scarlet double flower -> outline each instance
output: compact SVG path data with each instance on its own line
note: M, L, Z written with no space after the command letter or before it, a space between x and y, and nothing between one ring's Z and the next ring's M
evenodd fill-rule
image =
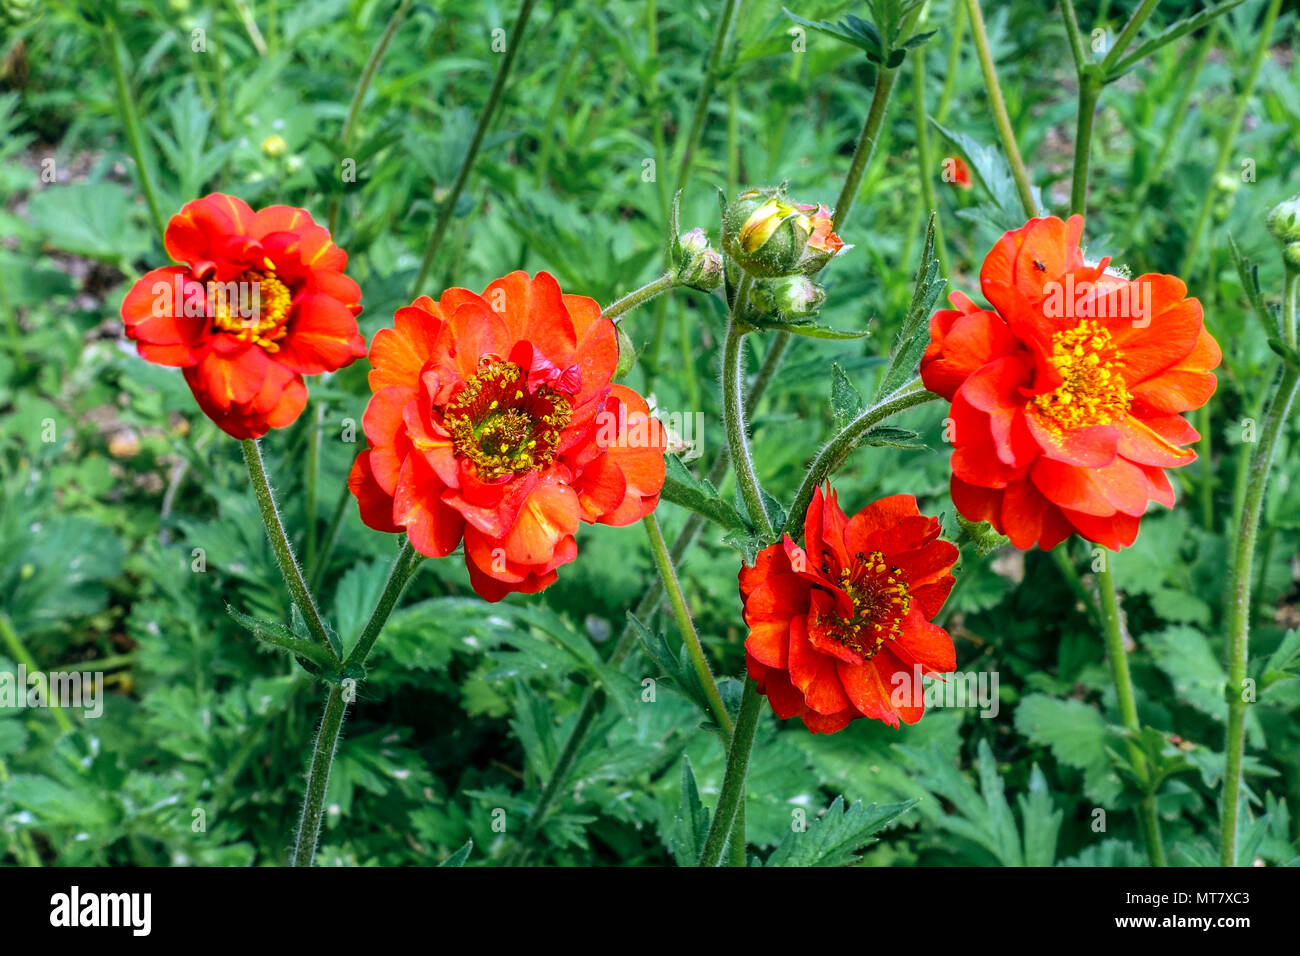
M140 356L153 363L183 368L185 378L202 410L226 432L239 439L259 438L272 428L289 426L304 408L308 392L301 376L337 370L365 354L365 344L354 317L361 311L359 286L344 274L347 256L305 210L275 205L255 212L236 196L212 194L186 204L167 226L164 243L170 256L183 264L150 270L132 286L120 308L127 336L136 341Z
M1113 550L1132 544L1150 499L1172 507L1175 494L1164 469L1189 464L1197 456L1185 447L1200 436L1179 414L1202 406L1214 392L1221 352L1205 326L1200 302L1187 296L1184 283L1171 275L1149 274L1129 280L1107 270L1109 259L1089 265L1078 248L1084 221L1075 215L1066 222L1053 218L1035 219L1003 237L984 260L981 287L993 310L983 310L959 292L951 296L955 309L936 312L931 321L931 341L919 369L926 387L951 401L952 497L957 509L970 520L988 520L1018 548L1053 548L1073 532Z
M749 632L745 645L748 672L780 718L800 717L814 733L832 733L865 716L895 726L920 720L925 708L918 677L955 668L955 649L947 631L931 622L955 584L951 571L959 553L955 545L939 539L940 521L920 514L914 496L898 494L872 503L850 519L828 486L825 498L818 487L806 513L804 548L788 537L760 552L753 567L741 566L739 585Z
M463 540L471 584L480 597L495 601L514 591L536 593L556 580L556 569L577 557L575 534L580 522L626 525L643 517L656 507L665 475L663 429L638 393L611 382L619 358L616 330L592 298L562 293L551 275L516 272L490 283L482 295L453 287L436 302L425 296L396 312L394 327L377 332L370 348L372 397L362 422L371 447L359 454L348 481L366 525L382 531L407 533L413 546L428 557L449 555Z

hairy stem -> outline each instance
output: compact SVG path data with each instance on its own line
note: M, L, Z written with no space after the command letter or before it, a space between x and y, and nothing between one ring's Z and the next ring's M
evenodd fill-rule
M241 444L248 471L268 538L293 601L297 605L312 636L326 648L331 658L337 663L339 658L303 578L284 528L274 496L268 481L259 445L255 439L245 439Z
M647 531L655 564L665 588L676 621L684 641L694 669L706 696L711 711L716 722L730 736L733 728L732 721L721 698L720 693L704 652L702 644L686 603L679 579L673 566L664 537L656 516L652 511L643 521Z
M775 530L767 513L751 455L745 425L743 386L743 342L746 331L740 321L753 279L746 273L742 278L738 288L727 330L723 359L722 404L729 451L740 491L751 521L764 541L769 542L775 539Z
M1121 716L1125 727L1132 736L1141 730L1134 695L1134 689L1121 629L1118 600L1108 554L1103 568L1098 574L1101 608L1107 652L1111 664ZM1147 850L1149 861L1152 866L1163 867L1165 862L1153 792L1148 788L1139 804L1139 820ZM1129 739L1128 744L1130 759L1144 789L1149 787L1149 768L1136 740Z
M992 58L986 28L978 0L966 0L972 33L985 82L990 108L1020 196L1026 215L1032 218L1039 213L1024 163L1018 148Z
M340 684L331 684L327 696L320 725L314 745L303 808L290 865L297 867L310 867L314 860L330 773L346 709L343 688Z
M676 277L671 273L665 273L647 284L631 292L607 306L603 311L601 317L617 322L623 314L673 288L676 284Z
M744 844L744 832L734 827L740 807L744 801L747 772L763 700L753 679L747 677L740 707L727 759L723 782L718 801L706 837L698 865L702 867L718 867L729 838Z
M1263 504L1278 440L1286 424L1300 388L1300 366L1289 362L1268 406L1259 442L1251 461L1241 511L1236 523L1229 610L1228 687L1229 710L1226 734L1226 761L1222 807L1220 862L1225 866L1237 865L1237 838L1247 702L1244 697L1244 683L1247 676L1253 560ZM1297 284L1300 280L1300 270L1287 267L1283 298L1283 339L1292 350L1297 346L1296 319Z

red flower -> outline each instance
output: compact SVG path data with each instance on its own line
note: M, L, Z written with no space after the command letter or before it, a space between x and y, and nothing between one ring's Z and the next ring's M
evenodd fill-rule
M944 159L942 177L944 181L965 189L972 189L972 180L969 168L965 161L959 156L952 156Z
M1220 349L1204 325L1201 305L1176 277L1151 273L1130 281L1106 270L1109 260L1087 265L1079 248L1083 219L1075 215L1067 223L1055 218L1037 219L1004 236L986 258L980 275L983 292L995 309L983 311L958 292L951 297L956 309L936 312L931 321L931 342L920 364L925 386L952 402L952 496L957 509L970 520L988 520L1019 548L1052 548L1074 532L1115 551L1133 543L1149 499L1172 507L1175 495L1164 469L1188 464L1197 456L1185 446L1200 436L1178 413L1201 407L1215 391Z
M152 270L136 281L120 308L128 337L136 341L139 354L151 363L180 367L202 411L235 439L259 438L272 428L289 426L304 408L308 392L301 376L337 370L365 354L365 344L354 318L361 311L359 286L343 273L348 257L305 210L276 205L255 212L238 197L213 194L187 204L170 220L164 237L167 252L183 265Z
M849 520L827 485L826 499L817 488L806 515L804 549L787 537L759 553L754 567L741 567L739 583L749 634L745 644L748 671L781 719L799 716L813 733L833 733L859 717L875 718L893 726L915 723L925 712L919 675L953 671L956 651L947 632L931 622L955 583L950 571L958 556L958 548L941 539L938 519L921 515L912 495L896 495L876 501Z
M447 290L437 302L424 296L396 312L394 327L376 333L370 349L372 398L362 422L371 447L359 455L348 480L366 524L381 531L405 531L416 549L428 556L446 556L464 539L466 562L474 591L492 602L513 591L536 593L556 580L556 568L576 558L575 534L580 521L626 526L654 510L665 477L663 428L636 392L610 382L618 361L617 331L592 298L563 294L550 274L515 272L490 284L481 296L459 287Z

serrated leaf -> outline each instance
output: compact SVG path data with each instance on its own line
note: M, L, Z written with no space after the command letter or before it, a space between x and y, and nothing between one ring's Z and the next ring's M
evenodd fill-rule
M228 603L226 612L238 623L264 643L283 649L323 667L331 667L333 663L327 650L314 641L301 637L279 622L256 618L238 611Z
M857 862L859 851L876 841L873 836L916 804L916 799L894 804L864 806L858 801L846 810L843 796L838 796L823 815L802 832L794 831L786 835L766 862L766 866L798 867L819 866L843 866Z
M1276 336L1279 328L1277 317L1264 301L1258 279L1258 267L1244 256L1231 233L1227 235L1230 252L1245 293L1254 313L1263 325L1266 336Z
M1036 744L1049 747L1057 761L1083 771L1085 796L1099 804L1111 806L1122 791L1122 782L1112 766L1107 750L1113 734L1101 713L1081 701L1055 699L1042 694L1032 694L1025 697L1016 708L1015 721L1016 730Z
M984 218L999 231L1005 231L1023 226L1025 217L1020 195L1007 160L998 146L991 144L986 146L968 135L950 130L930 117L931 124L945 137L957 147L995 204L995 210L985 212ZM1042 210L1041 191L1035 186L1031 186L1036 206Z
M948 280L939 274L940 266L935 251L935 214L931 213L921 256L914 278L913 293L906 317L895 341L894 356L877 389L875 399L877 403L886 396L900 388L914 375L930 338L928 320Z
M1186 34L1195 30L1209 23L1217 17L1241 4L1244 0L1226 0L1228 1L1200 11L1192 16L1176 22L1154 37L1148 40L1117 63L1105 76L1104 82L1109 83L1119 78L1162 47Z
M694 867L698 861L708 829L711 816L710 811L702 805L693 769L688 757L683 754L680 789L681 804L680 809L667 830L669 849L679 867Z
M842 429L866 409L861 395L837 362L832 364L831 387L831 407L834 425L837 430Z
M669 454L665 456L665 479L661 493L663 499L686 508L728 529L749 532L749 526L734 506L722 498L714 486L706 479L696 478L677 455Z
M874 427L865 434L859 444L914 450L925 450L929 447L921 439L919 433L913 430L884 425Z

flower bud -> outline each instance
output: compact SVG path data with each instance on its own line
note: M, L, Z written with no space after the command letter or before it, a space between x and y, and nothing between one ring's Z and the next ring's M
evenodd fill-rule
M284 138L277 134L271 134L264 139L261 144L260 149L264 156L274 159L282 156L288 151L288 145Z
M1292 269L1300 270L1300 241L1293 241L1287 243L1284 248L1283 257L1287 266Z
M707 292L715 290L721 285L723 276L723 263L721 255L710 246L704 230L697 227L678 237L677 246L677 281L688 287Z
M750 300L753 305L763 311L776 314L784 319L798 321L810 318L818 312L826 297L825 290L806 276L794 275L761 282L755 285L750 295Z
M798 272L815 273L844 248L842 241L833 232L830 212L827 207L800 204L792 201L780 186L775 189L753 189L742 192L723 212L722 247L743 270L754 277L767 278L791 275Z
M1269 232L1279 241L1285 243L1293 243L1300 240L1300 195L1296 195L1280 203L1272 209L1267 218L1266 224Z

